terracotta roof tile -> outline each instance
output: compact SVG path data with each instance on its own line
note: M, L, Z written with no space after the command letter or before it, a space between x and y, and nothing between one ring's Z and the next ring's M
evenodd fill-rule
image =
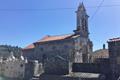
M51 41L62 40L70 37L71 38L75 38L79 36L80 35L69 34L65 34L67 35L60 35L52 36L48 35L37 41L34 43L41 43ZM31 44L29 45L23 49L31 49L35 47L34 44Z
M116 38L113 38L108 40L108 42L113 42L120 41L120 37Z
M33 49L35 47L34 44L31 44L26 47L23 49Z
M44 37L35 43L47 42L50 41L61 40L65 39L73 35L74 34L68 34L66 35L62 35L52 36L48 35Z
M104 57L108 58L109 56L109 54L108 49L101 49L99 50L98 50L93 53L93 57Z

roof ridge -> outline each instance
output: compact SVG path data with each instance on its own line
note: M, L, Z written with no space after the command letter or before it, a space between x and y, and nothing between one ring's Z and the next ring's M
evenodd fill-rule
M61 36L68 35L72 35L74 33L69 33L67 34L63 34L53 35L49 35L50 37ZM46 34L46 36L47 36L47 35Z
M34 48L34 43L39 43L51 41L60 40L71 38L74 34L72 33L70 33L68 34L55 35L47 35L42 38L39 40L38 40L35 42L25 47L26 48Z

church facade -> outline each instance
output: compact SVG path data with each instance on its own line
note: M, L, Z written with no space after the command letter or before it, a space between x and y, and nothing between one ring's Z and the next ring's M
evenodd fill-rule
M88 17L89 17L86 12L86 10L82 2L78 7L77 12L76 10L77 24L76 30L74 30L74 33L70 34L62 35L52 36L48 35L39 40L40 41L35 42L23 49L23 55L29 59L27 60L38 60L40 64L41 62L43 65L44 72L48 74L67 74L71 71L71 67L72 63L89 63L90 61L90 54L92 53L92 49L93 45L92 42L89 37L88 22Z

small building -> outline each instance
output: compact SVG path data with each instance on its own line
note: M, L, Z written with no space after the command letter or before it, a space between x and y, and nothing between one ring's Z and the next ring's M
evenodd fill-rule
M118 77L120 77L120 38L111 38L113 39L109 39L108 43L109 53L110 58L109 56L110 60L111 67L113 78L113 80L118 80Z
M91 54L91 63L109 63L109 54L108 49L105 48L105 45L103 45L103 49L99 49L95 51Z

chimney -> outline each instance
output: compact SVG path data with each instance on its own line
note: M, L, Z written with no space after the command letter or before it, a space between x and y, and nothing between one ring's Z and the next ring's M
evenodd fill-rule
M103 44L103 49L107 49L105 47L105 44Z

